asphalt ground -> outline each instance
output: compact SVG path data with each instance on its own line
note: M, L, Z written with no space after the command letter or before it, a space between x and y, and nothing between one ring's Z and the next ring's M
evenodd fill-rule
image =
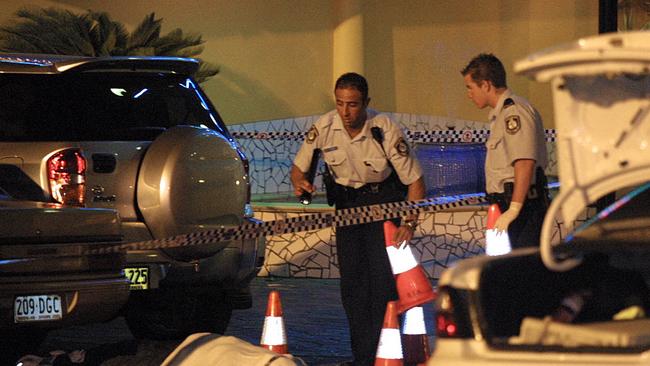
M269 293L276 289L280 294L284 315L283 317L287 334L289 353L301 358L309 365L329 364L351 359L347 321L341 303L338 279L300 279L258 278L253 282L254 305L251 309L234 313L233 317L226 334L238 337L254 344L258 344L262 333Z
M338 279L297 279L257 277L251 284L251 291L253 295L253 308L234 311L226 335L234 336L254 344L259 343L263 327L268 295L273 290L279 291L284 313L283 317L287 334L289 353L304 360L307 365L335 365L343 361L351 359L347 323L340 299ZM43 343L30 354L45 355L54 350L70 351L80 349L86 350L88 359L93 364L106 366L159 365L181 341L155 341L134 339L121 316L109 322L62 329L51 331ZM425 320L428 334L433 334L433 319L432 304L425 304Z

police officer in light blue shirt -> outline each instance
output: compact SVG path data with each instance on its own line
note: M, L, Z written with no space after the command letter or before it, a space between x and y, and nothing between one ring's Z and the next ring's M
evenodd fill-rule
M335 182L331 188L335 190L335 208L342 209L398 201L424 199L425 189L421 168L398 126L386 115L367 109L369 103L367 82L360 74L346 73L338 79L335 86L336 110L325 114L311 127L304 142L296 156L291 171L291 179L296 196L313 192L315 187L306 179L313 155L320 150ZM382 221L336 228L336 246L340 272L341 298L349 323L354 365L373 365L387 302L397 299L395 283L385 246ZM404 219L393 239L398 243L412 238L417 216L411 215Z
M547 156L544 131L541 116L527 100L514 94L507 87L505 70L500 60L491 54L481 54L473 58L462 71L469 98L480 108L491 107L489 115L490 124L490 136L486 144L487 152L485 165L486 183L486 192L491 203L497 203L503 213L495 223L495 229L508 232L513 248L539 245L541 228L548 205L548 195L544 170L547 163Z

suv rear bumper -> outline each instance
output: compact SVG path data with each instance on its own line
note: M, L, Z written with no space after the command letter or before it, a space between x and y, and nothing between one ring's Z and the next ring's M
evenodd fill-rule
M250 294L247 289L250 282L260 270L264 262L266 242L265 236L259 238L228 241L225 247L214 255L191 262L176 261L160 250L149 250L131 251L127 253L127 266L145 266L149 268L151 281L149 285L151 289L168 286L185 286L200 287L217 285L229 294L235 308L250 308ZM257 221L254 219L247 219L251 221Z
M120 273L96 273L92 274L85 274L53 276L49 273L47 277L41 276L6 276L0 277L0 329L11 329L26 326L44 328L57 328L72 325L109 320L117 315L127 300L129 295L127 279ZM58 320L37 321L14 323L14 304L16 296L26 296L29 295L57 295L61 297L62 319Z

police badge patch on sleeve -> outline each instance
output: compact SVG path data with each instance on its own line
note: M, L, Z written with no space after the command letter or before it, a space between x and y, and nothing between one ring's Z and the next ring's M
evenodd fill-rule
M315 126L312 125L308 131L306 137L306 143L310 144L314 142L318 135L318 131Z
M403 137L400 137L398 141L396 142L394 146L397 151L398 154L402 156L407 156L409 153L409 147L407 143L404 139Z
M512 115L505 118L506 129L507 133L511 134L515 134L519 131L521 126L520 119L518 115Z

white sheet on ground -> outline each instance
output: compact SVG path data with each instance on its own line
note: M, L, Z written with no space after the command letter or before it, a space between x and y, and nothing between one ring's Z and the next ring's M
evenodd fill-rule
M298 366L303 365L300 359L295 358L291 355L281 355L232 336L222 336L218 334L204 333L198 333L188 336L165 360L160 366L239 366L243 365L260 366Z

